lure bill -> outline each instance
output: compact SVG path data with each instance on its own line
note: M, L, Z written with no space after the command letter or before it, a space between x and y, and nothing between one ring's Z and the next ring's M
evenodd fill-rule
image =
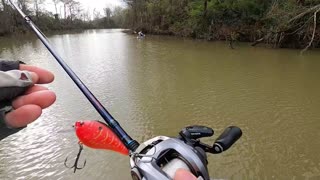
M129 155L129 151L115 133L105 124L101 122L97 121L77 121L74 126L76 134L80 142L81 143L88 147L95 149L99 149L110 150L120 153L124 155Z

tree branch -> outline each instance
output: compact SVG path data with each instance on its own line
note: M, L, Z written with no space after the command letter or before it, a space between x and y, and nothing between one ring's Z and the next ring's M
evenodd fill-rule
M320 4L319 4L315 6L310 8L307 10L294 17L289 20L287 24L289 24L294 21L306 15L307 14L312 12L316 10L318 11L320 7Z
M301 52L301 54L305 52L307 49L308 51L308 48L312 45L315 35L317 23L317 14L320 10L320 5L319 7L314 13L314 25L312 37L309 43Z

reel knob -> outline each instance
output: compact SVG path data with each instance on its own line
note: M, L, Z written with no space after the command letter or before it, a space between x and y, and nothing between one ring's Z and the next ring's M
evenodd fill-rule
M220 153L227 150L228 149L241 137L242 133L241 129L238 127L235 126L231 126L227 128L224 131L218 138L214 143L212 149L213 149L213 153L216 154Z

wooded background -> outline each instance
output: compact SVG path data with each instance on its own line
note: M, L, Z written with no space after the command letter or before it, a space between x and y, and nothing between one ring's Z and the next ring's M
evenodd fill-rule
M85 29L94 28L129 28L136 31L142 31L146 33L181 36L188 37L201 38L209 40L225 40L229 41L231 46L233 41L242 41L253 42L252 45L256 45L260 43L268 44L274 47L305 48L313 48L320 47L320 33L319 22L320 0L124 0L126 7L105 7L102 13L94 9L90 12L78 2L74 0L17 0L19 7L30 16L41 29L46 31L53 30ZM25 33L27 28L23 25L23 21L13 9L6 0L1 0L0 7L0 36L15 33ZM45 7L45 3L49 1L55 5L55 13L49 12Z

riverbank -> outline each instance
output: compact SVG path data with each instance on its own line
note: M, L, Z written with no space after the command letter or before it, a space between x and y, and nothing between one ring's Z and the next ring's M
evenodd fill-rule
M174 1L170 1L166 3L156 2L149 3L145 2L140 2L128 3L129 7L129 17L131 28L137 31L141 30L146 33L164 35L171 35L204 39L211 41L218 40L225 40L230 42L230 47L235 41L244 42L251 42L253 46L262 43L275 48L286 48L305 49L320 48L320 22L317 15L320 10L320 4L313 1L264 1L254 0L232 1L225 1L205 0L203 1L184 1L178 2Z
M308 46L311 40L298 34L290 34L271 32L266 31L262 28L250 27L242 27L236 28L238 30L234 30L235 28L225 26L221 26L219 27L214 27L210 33L202 34L197 35L191 32L187 33L185 31L177 32L172 31L168 30L150 29L142 28L133 29L123 31L126 33L133 34L141 30L146 34L159 35L172 36L183 37L187 37L195 39L201 39L209 41L227 41L230 47L230 48L234 48L234 43L239 42L245 42L250 43L251 46L260 46L276 48L282 48L299 49L303 50L304 48L308 47L308 49L320 49L320 28L316 30L314 39L309 48Z

